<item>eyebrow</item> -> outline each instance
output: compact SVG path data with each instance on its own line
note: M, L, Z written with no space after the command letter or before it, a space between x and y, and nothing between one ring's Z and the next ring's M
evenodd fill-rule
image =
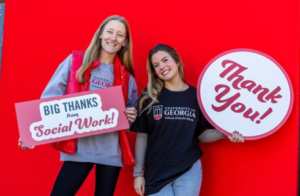
M169 57L167 56L164 57L160 60L163 60ZM154 62L153 65L157 64L159 62Z

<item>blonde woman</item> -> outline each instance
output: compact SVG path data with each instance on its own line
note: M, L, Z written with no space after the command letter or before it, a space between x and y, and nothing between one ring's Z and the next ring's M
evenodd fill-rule
M134 71L132 57L132 42L128 23L123 17L117 16L111 16L104 20L96 32L88 48L84 51L73 51L59 66L42 94L41 98L48 98L77 92L86 91L110 87L116 85L121 85L124 95L126 95L127 108L125 114L130 122L134 122L136 115L136 111L133 106L137 98L137 87L134 78ZM119 146L122 139L120 132L113 132L71 140L52 144L52 146L61 151L61 161L64 161L53 188L51 196L74 196L85 180L91 169L95 166L96 177L95 188L95 195L100 196L112 196L114 191L120 170L123 165L122 157L123 149ZM20 141L19 146L26 148ZM129 161L134 163L134 159Z
M139 115L131 127L132 131L138 132L137 135L135 153L136 163L134 167L134 187L138 195L165 196L199 196L202 179L202 170L200 158L203 154L198 144L199 141L204 142L210 142L227 137L212 127L205 119L200 110L197 100L196 89L185 82L182 62L178 53L172 47L162 44L158 44L150 52L148 56L147 70L148 74L148 87L142 92L137 105ZM234 142L243 142L243 136L238 133L234 133L229 139Z

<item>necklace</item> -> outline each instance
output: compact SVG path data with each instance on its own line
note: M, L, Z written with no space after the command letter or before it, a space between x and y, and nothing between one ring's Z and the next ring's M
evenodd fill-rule
M178 91L183 91L183 90L186 85L184 82L183 87Z
M178 92L180 92L186 89L184 88L188 86L187 85L185 82L182 87L178 90L175 88L170 87L172 86L165 85L164 87L171 91Z

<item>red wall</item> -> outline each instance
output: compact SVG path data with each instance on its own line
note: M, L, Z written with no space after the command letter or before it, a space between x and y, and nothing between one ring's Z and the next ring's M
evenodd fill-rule
M258 50L272 56L284 67L290 78L294 87L295 101L291 116L283 127L271 136L255 141L247 141L242 144L232 144L228 140L202 145L204 155L202 159L204 172L201 196L250 196L254 195L291 196L297 195L298 171L298 159L299 85L299 0L284 1L258 0L245 1L237 0L221 1L190 1L156 0L140 3L143 1L107 1L91 0L81 1L67 0L62 1L16 0L6 2L2 70L0 92L0 195L49 195L60 168L59 154L48 145L39 146L31 151L24 151L17 147L18 133L14 103L38 99L59 63L74 49L86 49L96 29L107 16L117 14L127 17L131 27L134 49L134 60L139 91L146 86L146 58L149 50L157 43L166 43L176 48L182 56L188 82L196 86L198 77L202 69L213 57L226 50L238 48L248 48ZM121 174L115 196L135 195L133 188L132 168L124 168ZM94 181L92 173L77 195L93 195ZM133 142L135 135L130 135Z

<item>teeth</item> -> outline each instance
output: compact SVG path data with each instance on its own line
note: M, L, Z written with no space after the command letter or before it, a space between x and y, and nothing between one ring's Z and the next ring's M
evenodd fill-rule
M106 43L110 46L116 46L116 44L110 43Z
M168 74L170 70L166 70L162 72L162 75L164 75Z

